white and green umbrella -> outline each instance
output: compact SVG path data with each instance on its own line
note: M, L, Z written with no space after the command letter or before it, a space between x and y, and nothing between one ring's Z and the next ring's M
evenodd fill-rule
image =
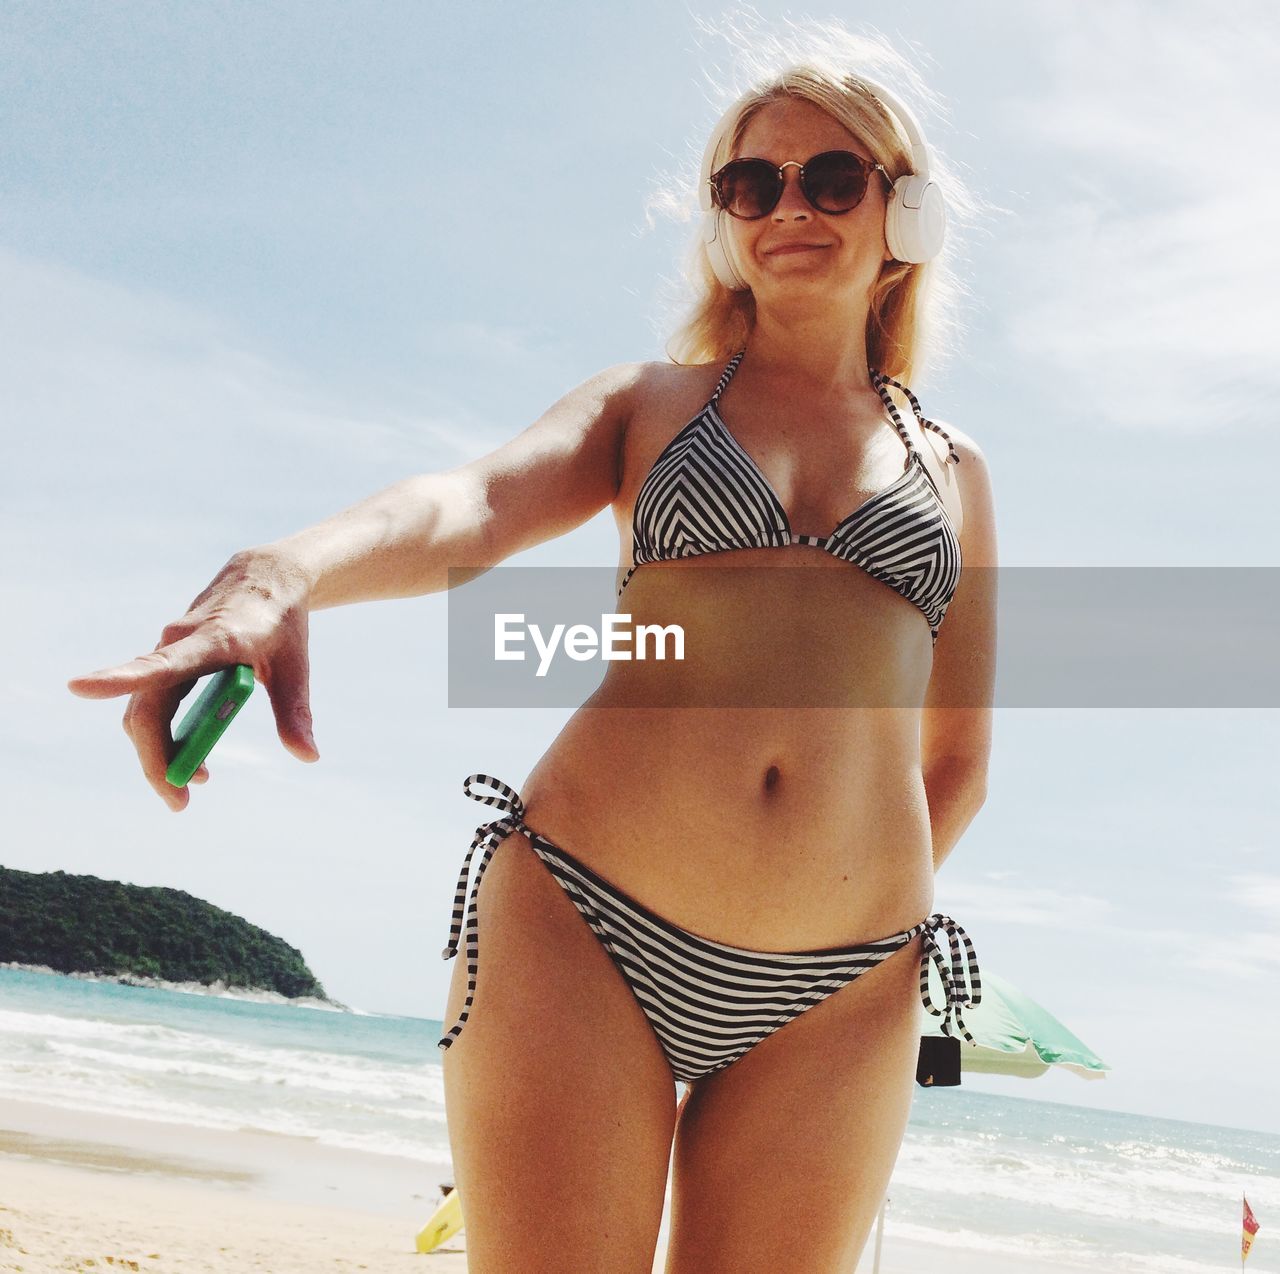
M1033 1078L1045 1073L1053 1066L1062 1067L1086 1079L1102 1079L1110 1067L1048 1011L1009 981L984 969L981 974L981 998L975 1006L963 1009L963 1021L975 1043L961 1039L961 1072L1004 1074ZM921 1036L943 1036L940 1022L920 1004L922 1023Z
M974 1042L959 1038L961 1071L1035 1078L1048 1072L1051 1067L1061 1067L1086 1079L1103 1079L1110 1067L1041 1005L1005 979L983 969L979 1002L963 1009L962 1023ZM943 1037L942 1023L921 1004L921 1037ZM873 1271L878 1274L887 1195L877 1221ZM929 967L933 1003L946 1004L946 997L934 995L933 984L940 981L935 965Z

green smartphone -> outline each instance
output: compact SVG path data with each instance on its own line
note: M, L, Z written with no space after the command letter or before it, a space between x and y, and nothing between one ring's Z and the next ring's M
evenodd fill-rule
M205 759L251 693L255 683L251 666L240 664L219 671L212 676L175 731L174 739L177 749L166 770L166 782L176 787L184 787Z

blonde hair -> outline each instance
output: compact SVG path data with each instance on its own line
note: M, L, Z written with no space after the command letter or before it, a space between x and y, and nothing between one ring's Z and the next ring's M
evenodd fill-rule
M895 179L913 170L909 140L902 128L859 77L859 72L893 90L921 118L917 103L930 97L919 75L883 38L852 35L837 23L786 24L792 29L786 37L761 30L759 17L750 11L742 20L727 19L724 31L700 22L703 29L733 40L749 75L749 94L713 159L713 170L737 149L749 122L764 106L790 97L805 100L820 108L848 130ZM951 267L956 227L972 213L976 204L930 142L931 176L941 185L948 204L948 241L940 255L928 263L885 262L872 291L866 331L867 365L910 384L929 352L938 353L959 333L957 302L964 290ZM722 361L746 345L755 321L755 298L749 291L731 291L715 277L699 232L684 267L685 315L664 346L669 358L678 365ZM683 190L661 189L647 205L682 214L697 198L687 174L679 183Z

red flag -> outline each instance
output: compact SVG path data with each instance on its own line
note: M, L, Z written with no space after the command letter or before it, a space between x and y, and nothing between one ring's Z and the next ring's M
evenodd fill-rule
M1246 1197L1244 1197L1243 1211L1242 1258L1242 1266L1248 1255L1255 1235L1260 1227L1249 1205Z

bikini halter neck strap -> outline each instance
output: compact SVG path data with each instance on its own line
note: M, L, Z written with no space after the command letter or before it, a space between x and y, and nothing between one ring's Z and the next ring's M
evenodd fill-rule
M871 381L889 411L892 420L909 452L914 456L918 452L902 422L900 414L885 386L893 385L906 396L921 427L932 430L944 439L948 450L947 461L958 465L960 457L951 438L944 428L924 416L919 400L906 385L873 367L870 371ZM709 401L709 405L716 405L743 360L747 350L744 346L729 360L721 374Z
M722 372L709 401L711 405L716 404L738 368L746 352L745 346L730 359Z
M917 419L922 428L929 429L940 435L946 443L948 451L947 461L958 465L960 457L948 433L937 423L925 417L917 397L905 384L875 369L871 369L872 381L892 414L896 422L900 423L896 408L884 385L894 385L908 398Z

